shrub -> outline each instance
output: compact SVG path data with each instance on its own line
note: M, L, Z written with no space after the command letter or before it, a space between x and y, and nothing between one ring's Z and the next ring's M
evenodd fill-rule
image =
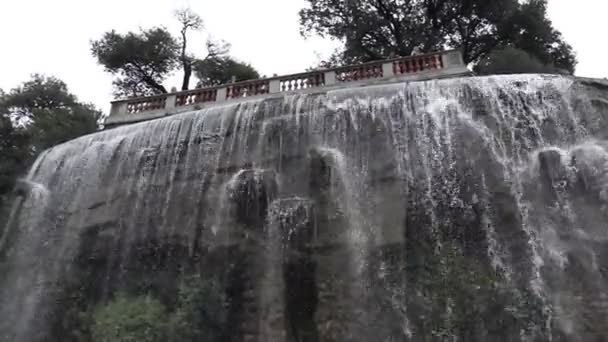
M225 301L221 290L214 282L207 280L203 280L197 276L186 280L180 289L178 307L171 317L169 328L169 341L174 342L184 342L215 341L220 340L225 331L226 319Z
M168 317L166 310L160 301L147 297L141 297L131 298L123 295L119 295L111 302L104 306L98 307L93 314L92 339L95 342L165 342Z

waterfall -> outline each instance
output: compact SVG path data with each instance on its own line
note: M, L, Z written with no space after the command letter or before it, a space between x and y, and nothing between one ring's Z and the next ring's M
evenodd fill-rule
M602 83L559 76L515 75L390 84L253 98L99 132L54 147L41 155L25 180L25 196L17 200L0 245L0 342L79 341L90 337L96 310L119 296L144 296L158 299L168 314L182 313L180 286L193 276L212 283L221 304L196 328L226 341L588 341L605 339L608 320L608 225L608 95Z

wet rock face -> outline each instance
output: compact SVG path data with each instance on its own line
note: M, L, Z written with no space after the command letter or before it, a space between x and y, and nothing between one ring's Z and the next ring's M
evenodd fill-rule
M607 92L597 84L558 77L506 76L389 85L248 101L109 130L68 142L49 151L37 161L5 239L11 243L0 252L0 308L0 342L80 341L92 338L94 310L120 296L157 298L172 318L186 320L179 330L190 333L180 340L309 342L376 341L599 341L606 337L604 327L608 325L607 285L608 147ZM215 289L199 299L200 289Z
M562 165L561 155L560 155L559 151L551 150L539 152L538 158L539 164L539 173L540 179L543 189L542 193L549 198L556 201L558 196L555 189L555 185L560 182L564 175L564 169Z
M277 229L282 248L281 259L281 265L284 288L283 294L285 329L288 340L314 342L319 341L318 331L315 321L318 300L317 275L317 262L314 256L315 230L317 228L314 223L314 204L309 200L298 198L281 199L273 203L271 211L271 225Z
M235 177L234 181L229 184L227 190L229 198L234 206L232 215L236 221L249 227L259 229L263 226L269 204L276 195L277 189L276 180L276 176L273 171L261 170L262 171L245 169L239 172Z

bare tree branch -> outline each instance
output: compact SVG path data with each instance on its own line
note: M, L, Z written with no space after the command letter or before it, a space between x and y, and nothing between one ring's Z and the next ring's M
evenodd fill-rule
M195 59L187 54L187 34L189 30L201 30L203 27L203 19L189 8L184 8L175 12L176 19L181 23L182 27L180 31L181 35L181 59L184 75L182 85L182 90L189 90L189 84L192 73L192 66Z

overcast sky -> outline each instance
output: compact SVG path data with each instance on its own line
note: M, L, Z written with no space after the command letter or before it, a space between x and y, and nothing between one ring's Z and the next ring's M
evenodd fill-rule
M248 62L265 75L293 73L302 71L330 53L335 43L318 38L305 40L299 35L298 10L304 6L303 0L0 0L0 87L6 91L27 80L32 73L42 73L59 77L67 83L71 91L84 101L93 102L107 112L112 98L111 77L97 64L90 54L90 40L98 38L106 31L113 29L122 32L158 25L164 25L177 34L179 30L172 15L174 9L189 6L204 18L206 31L215 38L225 40L232 45L231 54L240 60ZM549 13L555 27L562 31L567 41L573 45L578 55L579 62L577 75L602 78L608 76L608 48L603 36L608 32L608 0L549 0ZM204 51L204 36L192 40L192 48ZM174 76L167 84L168 88L179 85L179 76Z

